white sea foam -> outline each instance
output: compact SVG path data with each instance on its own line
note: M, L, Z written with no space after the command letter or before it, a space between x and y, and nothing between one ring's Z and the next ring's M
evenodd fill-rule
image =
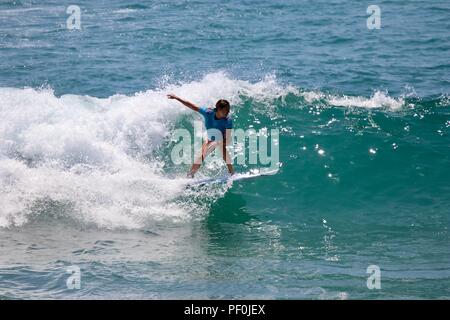
M124 14L133 13L137 11L137 9L123 8L125 9L120 9L113 11L113 13L122 14Z

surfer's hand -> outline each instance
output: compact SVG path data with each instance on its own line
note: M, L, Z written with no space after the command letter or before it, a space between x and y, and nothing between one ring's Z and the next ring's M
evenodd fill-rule
M178 97L176 95L172 94L168 94L167 97L169 99L178 99Z

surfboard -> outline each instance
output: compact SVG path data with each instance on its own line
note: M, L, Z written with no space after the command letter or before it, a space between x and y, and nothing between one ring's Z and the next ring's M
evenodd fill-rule
M244 173L236 173L232 176L226 175L219 177L211 178L195 179L188 183L188 186L200 186L213 184L232 183L236 181L247 179L251 179L263 176L275 175L280 169L272 169L274 170L263 171L257 170L251 171Z

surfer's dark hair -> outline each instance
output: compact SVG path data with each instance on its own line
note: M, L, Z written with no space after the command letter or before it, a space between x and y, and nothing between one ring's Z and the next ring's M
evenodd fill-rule
M219 110L225 108L229 110L230 110L230 104L227 100L223 99L221 99L217 101L215 106L217 110Z

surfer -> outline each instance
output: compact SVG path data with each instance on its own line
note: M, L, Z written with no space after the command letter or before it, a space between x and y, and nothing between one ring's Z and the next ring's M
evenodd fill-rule
M226 147L231 140L232 119L229 115L230 109L230 105L227 100L221 99L217 101L214 109L203 107L199 107L192 103L173 94L168 94L167 97L178 101L189 108L201 114L204 118L208 139L203 143L201 152L195 160L187 176L193 178L195 174L201 166L201 164L207 156L209 154L218 147L222 147L222 154L230 175L234 175L234 170L228 153ZM219 136L214 133L219 132Z

